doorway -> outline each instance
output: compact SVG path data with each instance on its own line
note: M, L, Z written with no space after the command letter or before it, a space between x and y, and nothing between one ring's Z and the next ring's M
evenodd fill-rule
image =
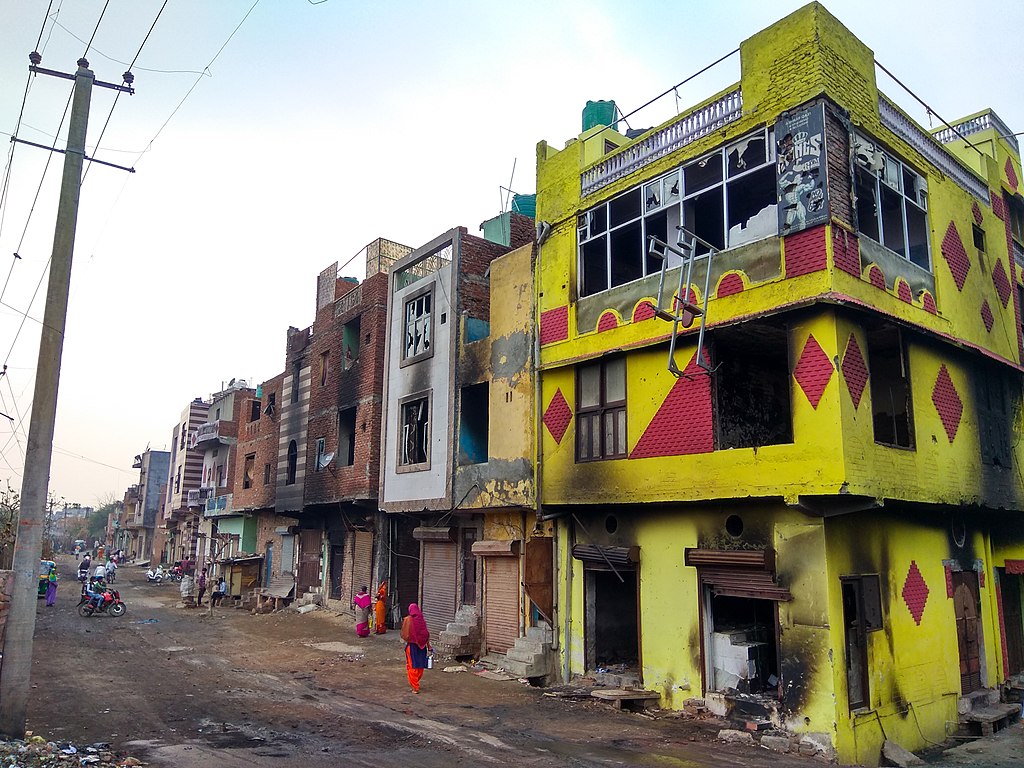
M618 567L617 572L589 567L585 571L585 626L587 670L619 672L631 671L639 675L639 660L638 617L639 607L637 570Z
M999 571L1001 601L1007 653L1008 672L1010 676L1024 672L1024 620L1022 620L1022 591L1021 584L1022 576L1007 573L1005 568Z
M952 579L954 605L960 666L961 694L963 696L982 688L980 641L980 604L978 580L976 571L953 571L951 575Z
M776 601L717 594L708 588L705 596L707 636L706 641L706 675L711 684L709 689L719 692L777 695L779 683L779 667L777 637L777 606Z

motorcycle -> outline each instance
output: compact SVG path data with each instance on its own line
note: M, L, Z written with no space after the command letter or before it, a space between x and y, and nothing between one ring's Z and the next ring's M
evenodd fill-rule
M167 578L171 581L177 583L181 583L184 573L182 567L176 563L175 565L171 567L165 576Z
M149 583L161 583L168 575L163 571L162 566L157 566L155 569L151 568L146 574Z
M99 599L88 593L83 586L80 600L78 606L78 612L83 617L90 617L96 613L106 612L115 617L119 617L125 614L127 609L125 604L120 598L118 591L107 587L98 586L102 591Z

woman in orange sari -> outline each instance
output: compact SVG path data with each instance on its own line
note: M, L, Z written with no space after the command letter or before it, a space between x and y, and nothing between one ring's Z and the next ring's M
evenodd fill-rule
M420 684L424 671L428 666L428 656L432 650L428 628L418 605L414 603L409 605L409 614L404 618L401 630L402 639L406 641L407 678L414 694L420 694Z
M386 623L387 589L387 581L382 581L376 595L376 600L374 606L374 612L375 634L383 634L387 632Z

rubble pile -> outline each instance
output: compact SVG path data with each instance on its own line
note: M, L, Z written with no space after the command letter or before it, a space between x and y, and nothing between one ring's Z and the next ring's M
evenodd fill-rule
M120 755L111 750L109 744L101 743L85 746L78 746L68 743L49 742L40 736L30 735L25 739L0 740L0 768L52 768L56 767L67 768L92 765L118 767L141 766L146 764L135 757Z

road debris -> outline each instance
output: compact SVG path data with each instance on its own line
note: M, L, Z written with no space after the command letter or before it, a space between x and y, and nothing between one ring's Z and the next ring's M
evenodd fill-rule
M116 753L110 749L110 744L104 742L86 746L76 745L65 742L60 743L50 742L41 737L28 733L26 739L0 740L0 764L10 766L16 765L20 768L69 768L95 764L120 768L147 765L140 760L134 757Z

